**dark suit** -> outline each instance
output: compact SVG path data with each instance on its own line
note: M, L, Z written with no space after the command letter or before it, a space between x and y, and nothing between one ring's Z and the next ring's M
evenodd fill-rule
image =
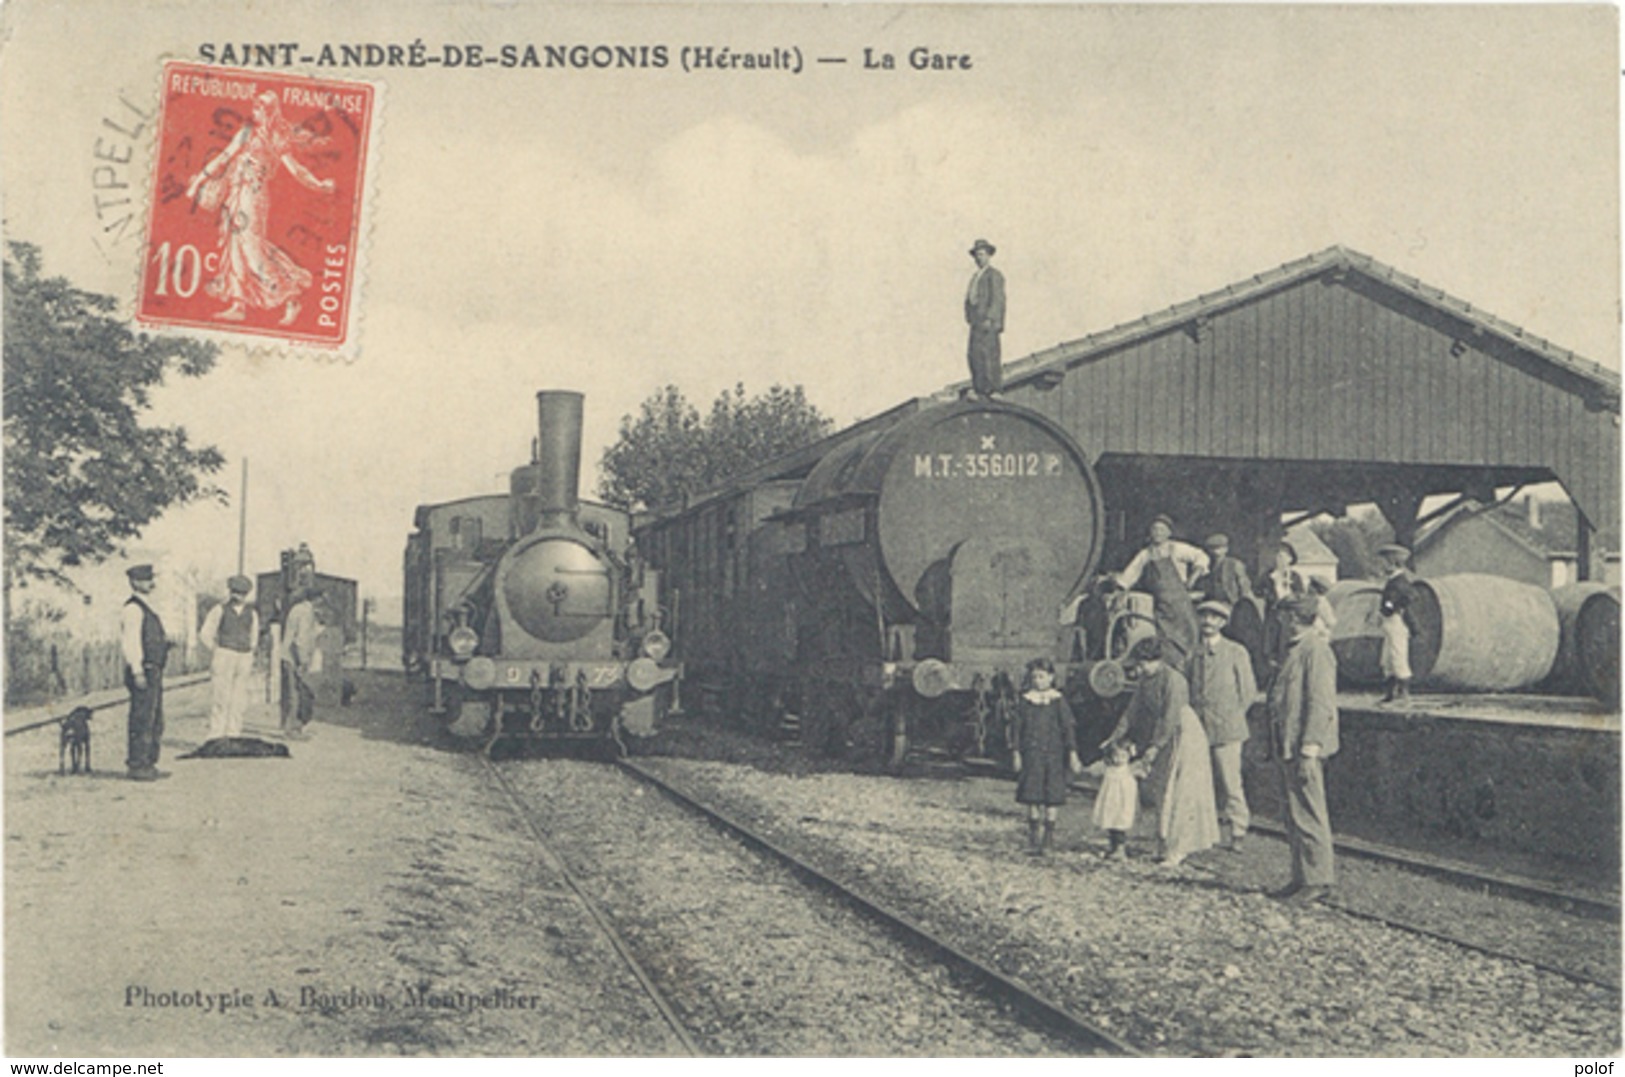
M1295 885L1328 886L1334 882L1333 840L1325 794L1323 762L1338 750L1338 716L1336 704L1336 659L1324 638L1309 630L1294 640L1270 689L1268 699L1273 747L1279 764L1287 807L1287 821L1292 853L1292 877ZM1304 756L1304 745L1318 745L1319 757Z
M1227 555L1216 562L1206 574L1195 584L1205 599L1222 601L1234 608L1243 598L1253 592L1245 564L1241 560Z
M992 264L978 271L979 275L968 289L965 301L965 316L970 329L968 348L968 359L975 392L983 396L999 391L1002 386L1000 335L1004 327L1005 311L1005 289L1003 276Z
M163 706L163 674L167 659L168 643L161 619L139 595L128 598L126 605L137 607L141 615L140 637L141 669L145 685L139 683L132 668L126 663L124 677L130 703L127 731L128 750L127 765L132 772L154 768L159 758L161 741L164 729Z

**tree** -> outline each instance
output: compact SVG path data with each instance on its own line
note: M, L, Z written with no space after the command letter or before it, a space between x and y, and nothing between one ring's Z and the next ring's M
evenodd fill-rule
M766 460L823 437L834 423L806 400L803 388L777 385L751 398L740 383L733 390L721 392L704 420L675 385L668 385L644 401L637 416L622 416L618 440L604 454L600 462L599 496L621 508L652 507L680 503L682 499L712 488Z
M226 499L205 477L221 468L225 458L213 447L193 447L184 428L142 425L153 391L172 369L185 377L201 376L213 367L217 348L196 341L139 334L114 316L115 299L75 289L66 279L41 277L39 251L30 244L9 242L4 259L4 384L3 401L5 593L36 579L72 586L64 570L105 560L169 507L204 498Z

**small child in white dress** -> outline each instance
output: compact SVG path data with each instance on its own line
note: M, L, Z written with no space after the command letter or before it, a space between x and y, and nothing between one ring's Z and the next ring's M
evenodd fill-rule
M1115 745L1107 756L1103 779L1094 803L1092 817L1094 824L1107 832L1111 845L1104 855L1109 860L1126 860L1126 835L1133 827L1138 799L1138 781L1130 762L1130 749L1125 745Z

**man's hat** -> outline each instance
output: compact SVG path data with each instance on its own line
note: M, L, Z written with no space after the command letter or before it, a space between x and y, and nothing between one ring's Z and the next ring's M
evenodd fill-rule
M240 575L233 575L227 582L227 586L229 591L234 594L248 594L252 589L252 582L248 577Z
M984 239L976 239L968 252L973 255L980 250L985 250L990 256L996 254L996 247Z
M1230 605L1222 601L1214 599L1209 599L1198 604L1196 608L1199 614L1208 613L1216 614L1228 621L1233 613Z
M1215 533L1207 537L1204 542L1204 545L1209 548L1228 548L1230 544L1228 536L1222 533Z
M1167 514L1159 513L1151 519L1151 524L1161 523L1168 527L1170 531L1173 530L1173 521Z
M138 564L127 569L127 577L131 582L144 581L152 581L154 577L154 567L150 564Z
M1379 556L1397 556L1403 559L1409 559L1411 552L1407 547L1396 543L1387 543L1379 546L1376 551Z

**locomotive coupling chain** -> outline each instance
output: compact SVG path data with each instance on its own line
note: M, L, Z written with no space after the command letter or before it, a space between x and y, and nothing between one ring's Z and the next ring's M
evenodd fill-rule
M532 671L530 682L530 717L529 728L533 733L542 733L545 723L544 705L545 699L544 685L540 669Z
M579 732L589 730L592 725L590 704L591 690L588 684L586 670L579 670L571 697L572 710L570 718L572 730Z

